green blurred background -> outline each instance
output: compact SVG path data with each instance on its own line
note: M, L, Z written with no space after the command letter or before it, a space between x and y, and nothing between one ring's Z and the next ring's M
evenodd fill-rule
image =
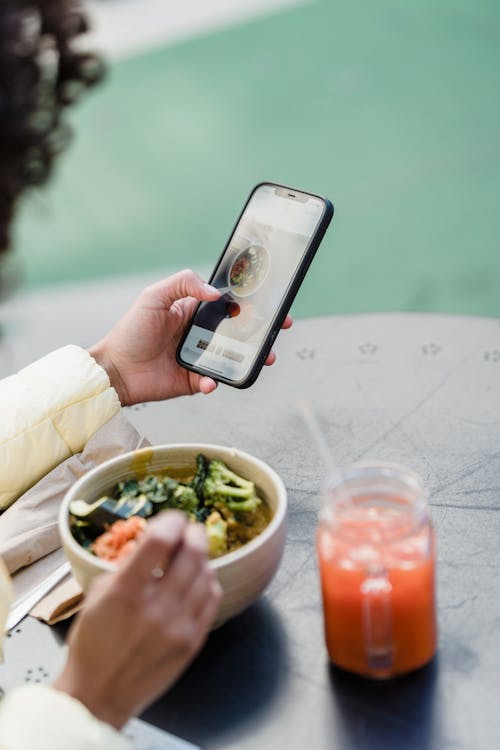
M28 200L17 228L17 258L25 284L33 286L156 270L160 273L188 266L207 272L218 256L242 204L254 183L267 179L324 194L335 203L335 218L293 308L296 316L369 311L432 311L498 316L500 311L500 3L496 0L420 0L416 4L395 0L317 1L113 63L106 84L90 95L71 116L77 135L50 188Z

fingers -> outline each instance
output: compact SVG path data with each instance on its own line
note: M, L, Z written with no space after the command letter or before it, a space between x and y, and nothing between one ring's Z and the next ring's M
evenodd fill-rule
M179 511L169 511L159 514L156 518L149 522L147 530L134 551L124 562L116 574L119 580L125 581L128 589L135 591L143 591L145 582L152 580L152 571L160 566L163 570L169 568L184 540L184 535L188 522L185 514Z
M202 572L206 565L208 545L205 529L201 524L190 523L185 530L184 537L184 544L175 557L160 583L159 587L166 597L171 598L173 594L179 601L183 600L193 584Z
M222 595L222 590L216 576L215 572L207 566L197 576L188 590L182 603L196 620L204 608L208 600L215 597L218 604Z
M133 553L119 569L115 575L115 583L119 590L126 589L127 598L136 601L148 599L156 601L155 608L159 608L163 611L172 611L181 606L184 611L196 616L204 605L207 598L218 586L213 573L208 566L208 544L205 528L200 524L189 522L184 514L178 511L165 511L148 523L148 530Z
M220 296L220 292L214 287L208 284L197 274L191 270L186 269L164 279L146 288L142 294L149 301L154 305L168 309L175 301L188 297L192 297L201 301L217 300Z
M200 648L219 611L220 606L223 594L222 589L218 581L216 579L202 595L196 592L197 596L196 608L193 608L193 615L196 620L198 628L198 642L194 647ZM193 605L194 601L194 597L190 604Z
M206 376L202 376L192 372L189 375L190 388L192 394L200 393L204 394L208 394L216 390L218 383L210 377Z
M219 611L223 593L214 571L206 567L193 584L183 602L183 606L186 617L183 627L184 633L190 633L190 648L196 651L201 647Z
M214 391L217 387L217 382L208 376L200 377L199 384L199 392L204 394L208 394Z
M288 313L282 324L281 329L285 330L290 328L293 324L293 319ZM273 365L276 360L276 355L274 351L271 351L267 357L264 364L267 366Z

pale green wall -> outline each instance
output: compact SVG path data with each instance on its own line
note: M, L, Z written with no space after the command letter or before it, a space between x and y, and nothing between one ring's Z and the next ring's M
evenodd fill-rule
M500 315L500 4L494 0L417 0L352 0L316 3L116 64L106 85L87 100L76 113L77 138L51 190L31 201L20 226L18 248L30 285L162 267L210 266L218 255L241 204L253 184L266 178L327 194L336 205L335 219L296 303L295 315L378 310L425 310Z

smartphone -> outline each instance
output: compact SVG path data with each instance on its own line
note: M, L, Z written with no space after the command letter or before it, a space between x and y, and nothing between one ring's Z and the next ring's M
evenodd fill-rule
M320 196L273 183L264 182L257 185L250 194L211 276L210 283L221 291L221 297L215 301L200 303L177 349L177 362L185 368L238 388L247 388L255 382L318 247L333 216L333 204L328 200Z

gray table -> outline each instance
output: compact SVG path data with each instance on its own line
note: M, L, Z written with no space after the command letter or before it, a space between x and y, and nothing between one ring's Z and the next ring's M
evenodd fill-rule
M496 320L409 314L317 318L299 322L277 341L278 364L264 371L255 386L246 392L221 387L214 395L130 408L127 415L154 442L202 441L236 445L266 460L282 475L288 490L290 506L288 537L282 565L267 592L256 605L212 635L201 654L175 688L146 712L145 719L205 748L272 749L425 750L450 748L489 750L500 746L500 714L498 707L500 673L500 322ZM414 674L390 683L370 683L330 668L323 645L320 597L314 542L319 490L325 469L297 411L297 403L306 397L314 410L337 462L344 464L366 457L401 462L420 472L428 488L438 537L438 580L439 654L432 664ZM2 668L0 684L5 687L25 679L50 679L62 660L62 629L49 629L27 618L7 642L6 659L15 665L8 678ZM27 350L10 343L10 362L26 357ZM74 341L85 345L91 342L81 328ZM109 325L104 312L99 325Z

